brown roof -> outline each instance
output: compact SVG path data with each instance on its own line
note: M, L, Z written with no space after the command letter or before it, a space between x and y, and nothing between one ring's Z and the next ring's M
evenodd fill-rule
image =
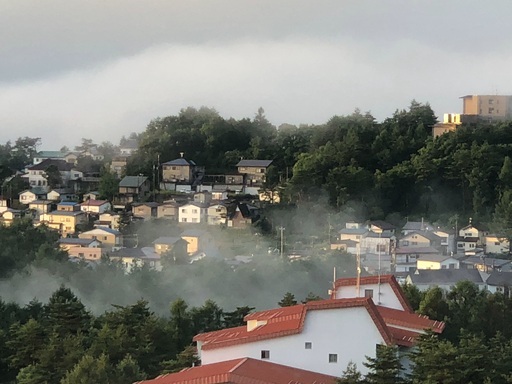
M142 381L137 383L144 384L220 384L224 383L241 384L288 384L292 383L313 384L333 384L337 381L335 377L314 372L250 358L242 358L200 366L188 368L179 372L159 376L155 379Z

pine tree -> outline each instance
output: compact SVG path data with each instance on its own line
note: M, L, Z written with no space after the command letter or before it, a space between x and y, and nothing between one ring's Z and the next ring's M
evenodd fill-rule
M68 371L64 378L59 382L62 384L111 384L109 374L112 370L106 355L102 355L96 359L90 355L84 355L78 363L74 366L72 370Z
M370 384L392 384L401 383L402 381L400 374L402 367L399 359L398 348L394 346L379 345L377 348L376 358L366 357L367 362L362 363L370 370L366 377L366 381Z
M278 304L281 307L285 307L292 306L297 304L297 302L294 295L292 293L288 292L287 292Z
M362 374L358 371L357 366L356 364L351 361L347 364L347 368L343 371L341 378L339 378L336 382L336 384L359 384L363 383L362 376Z

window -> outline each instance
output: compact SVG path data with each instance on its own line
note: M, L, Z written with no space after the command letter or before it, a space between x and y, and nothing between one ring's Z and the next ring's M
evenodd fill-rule
M494 245L500 245L500 242L495 242Z
M411 245L417 245L418 243L414 241L414 242L411 243Z
M455 269L456 265L455 263L450 263L449 265L449 269Z
M385 252L386 250L386 245L384 244L378 244L376 247L377 252Z
M373 289L365 289L365 297L368 298L373 298Z
M470 232L468 232L466 233L465 234L466 237L471 237L472 235L472 233Z
M261 359L270 359L270 351L268 350L261 350Z
M493 99L489 99L488 101L489 105L493 105L494 104L494 100Z
M186 209L182 209L181 211L182 213L186 213Z
M305 342L305 349L312 349L312 342Z
M196 209L192 209L192 213L195 214L199 213L198 212L198 210Z
M464 248L464 244L462 243L458 243L457 246L459 248Z
M475 244L474 243L470 243L472 244L469 244L470 249L471 248L475 248Z
M187 218L182 218L182 222L187 222Z
M403 241L402 242L403 247L404 246L408 246L409 245L409 241L405 240Z
M329 363L337 363L337 354L329 354Z

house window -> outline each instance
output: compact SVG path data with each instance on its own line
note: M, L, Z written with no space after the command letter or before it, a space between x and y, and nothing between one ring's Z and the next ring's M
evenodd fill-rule
M305 342L305 349L312 349L312 342Z
M470 249L471 248L475 248L475 244L474 243L470 243L472 244L469 244Z
M449 265L449 269L455 269L456 265L455 263L450 263Z
M414 242L411 243L411 245L417 245L418 243L414 241Z
M270 359L270 351L268 350L261 350L261 359Z
M462 243L458 243L457 246L459 248L464 248L464 244Z
M368 298L373 298L373 289L365 289L365 297Z
M329 363L337 363L337 356L338 358L337 354L329 354Z
M403 247L404 246L408 246L409 245L409 241L405 240L403 241L402 242Z
M472 235L472 233L465 233L466 238L467 237L471 237Z
M196 209L192 209L192 213L195 214L199 213L198 212L198 210Z
M386 250L386 245L384 244L378 244L376 247L377 252L385 252Z
M182 209L181 211L182 213L186 213L186 209Z
M182 221L183 222L187 222L187 218L183 218Z

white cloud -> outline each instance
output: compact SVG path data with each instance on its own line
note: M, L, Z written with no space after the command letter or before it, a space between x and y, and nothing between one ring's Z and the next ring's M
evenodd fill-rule
M159 45L135 55L81 70L33 82L0 85L0 142L21 136L42 137L44 149L57 149L64 145L75 146L83 136L99 142L107 140L117 143L120 137L134 131L143 131L147 123L155 117L177 114L182 107L204 105L215 108L225 117L253 117L258 107L263 106L272 123L319 123L327 121L332 115L351 113L357 106L364 111L371 110L378 119L389 117L396 108L405 108L413 98L423 102L428 100L439 113L460 110L458 96L463 94L491 92L512 80L512 75L507 75L511 55L472 57L450 57L435 49L423 46L412 40L402 40L382 46L348 40L322 40L294 38L277 41L260 41L248 40L222 45ZM500 84L496 84L494 73L500 73ZM509 89L498 89L505 94Z

